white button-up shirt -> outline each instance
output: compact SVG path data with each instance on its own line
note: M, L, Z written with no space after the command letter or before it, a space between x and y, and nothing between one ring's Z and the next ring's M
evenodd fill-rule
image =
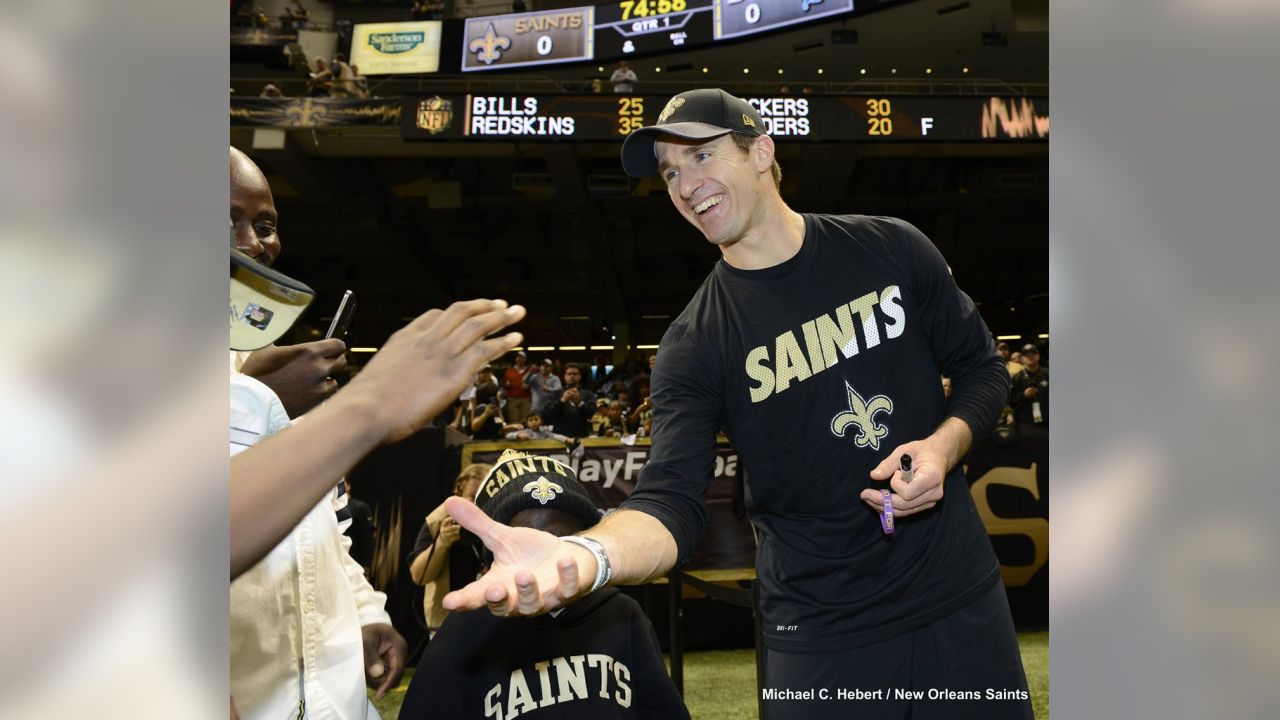
M305 700L305 717L314 719L359 720L378 717L366 696L361 625L391 622L385 609L385 595L373 589L348 551L351 541L342 532L335 513L347 500L336 491L317 505L279 545L230 585L230 637L231 691L243 720L282 720L297 718ZM231 379L230 450L233 455L289 425L289 418L273 392L260 382L241 374Z

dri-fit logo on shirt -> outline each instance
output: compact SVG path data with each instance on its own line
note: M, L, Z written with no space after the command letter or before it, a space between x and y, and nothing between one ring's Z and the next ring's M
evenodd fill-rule
M825 313L802 324L800 330L804 340L803 351L794 331L788 330L775 338L772 356L768 345L762 345L750 351L745 359L745 373L755 383L750 383L750 396L753 403L760 402L839 363L881 343L881 324L875 311L876 306L887 320L883 323L884 339L892 339L901 336L905 329L906 317L898 285L890 285L879 293L871 292L839 306L831 313ZM860 349L856 330L855 315L861 320L862 344ZM851 402L850 412L858 412ZM876 436L876 448L882 435ZM875 427L874 422L869 422L866 427Z

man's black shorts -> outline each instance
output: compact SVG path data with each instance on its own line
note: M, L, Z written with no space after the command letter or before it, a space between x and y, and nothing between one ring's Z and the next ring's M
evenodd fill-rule
M924 627L881 642L849 650L818 654L800 654L765 650L764 720L781 720L830 718L887 719L980 718L984 720L1027 719L1034 718L1016 635L1003 585L998 583L971 604Z

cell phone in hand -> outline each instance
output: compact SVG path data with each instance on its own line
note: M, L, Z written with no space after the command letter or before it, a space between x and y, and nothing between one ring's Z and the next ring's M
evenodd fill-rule
M346 290L341 300L336 313L325 336L326 339L335 338L345 340L357 302L352 290Z

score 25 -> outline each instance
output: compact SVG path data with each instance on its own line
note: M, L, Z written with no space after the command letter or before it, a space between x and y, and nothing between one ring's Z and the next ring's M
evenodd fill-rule
M618 134L625 136L644 125L643 113L644 111L643 98L637 97L618 99Z

